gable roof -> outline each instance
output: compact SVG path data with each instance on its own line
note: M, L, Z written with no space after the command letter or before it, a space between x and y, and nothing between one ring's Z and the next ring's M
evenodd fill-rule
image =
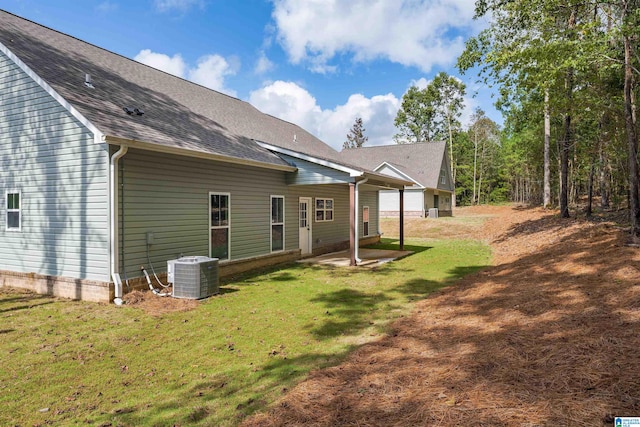
M0 50L12 53L91 123L105 135L107 142L117 143L138 142L163 150L209 154L280 168L289 168L288 164L276 154L260 146L255 140L324 158L338 160L338 152L308 132L296 125L265 114L246 102L204 87L145 65L4 11L0 10ZM124 107L140 108L145 115L126 114ZM86 73L92 77L93 89L84 84Z
M352 149L345 149L341 151L341 157L344 161L351 162L362 167L377 170L385 163L391 166L423 187L435 189L442 188L439 184L440 171L444 161L448 162L445 142L429 142L431 143L407 144L399 144L380 146L364 147ZM446 189L452 191L451 187Z

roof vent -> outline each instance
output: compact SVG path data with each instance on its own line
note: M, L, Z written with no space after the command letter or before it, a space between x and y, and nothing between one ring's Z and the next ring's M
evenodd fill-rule
M139 108L135 108L134 111L136 115L140 116L144 115L145 111Z
M85 74L85 79L84 84L88 87L92 89L94 89L95 88L92 82L92 79L90 74Z
M129 115L135 114L133 113L135 112L134 108L126 106L122 109Z

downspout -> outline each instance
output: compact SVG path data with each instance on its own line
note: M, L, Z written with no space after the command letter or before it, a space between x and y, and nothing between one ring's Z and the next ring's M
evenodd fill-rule
M362 261L358 256L359 254L359 226L358 228L359 222L359 185L367 182L369 178L364 178L366 179L356 182L355 187L355 207L354 205L355 213L355 255L356 265Z
M110 212L110 268L112 279L114 283L115 293L114 303L117 305L122 305L122 282L119 274L118 257L118 219L117 215L118 187L118 160L126 154L128 150L128 145L121 145L118 151L113 154L110 159L110 186L109 190Z

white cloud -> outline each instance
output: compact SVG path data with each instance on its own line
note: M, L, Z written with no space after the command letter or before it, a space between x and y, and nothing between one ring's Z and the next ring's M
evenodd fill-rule
M336 55L348 53L357 63L381 58L407 66L414 66L428 73L434 65L448 66L452 64L463 49L465 36L480 24L473 21L474 8L471 0L379 0L375 2L368 0L274 0L273 18L277 27L277 38L293 63L308 63L312 71L322 72L335 71L335 65L328 64Z
M299 125L339 151L356 117L362 117L366 131L365 135L369 136L368 146L388 144L392 143L392 137L397 132L393 124L400 102L393 94L381 95L368 98L360 94L352 94L345 104L339 105L332 109L322 109L317 103L316 99L304 88L293 82L276 81L252 92L249 99L252 104L262 111Z
M203 56L199 58L195 67L188 67L180 54L169 56L165 54L153 52L148 49L144 49L135 56L134 60L182 78L184 78L214 90L222 92L232 96L236 96L236 92L226 87L224 81L227 76L235 75L239 67L239 61L234 57L226 59L219 55L213 54Z
M423 77L417 80L411 80L409 87L414 86L421 90L425 89L429 84L433 80L427 80L427 79Z
M110 1L104 1L97 6L96 5L96 10L101 13L107 13L112 12L117 10L119 5Z
M155 53L148 49L144 49L137 54L134 58L134 60L174 75L181 77L185 77L186 65L180 54L176 54L171 57L165 54Z
M257 108L264 112L299 125L339 151L347 135L357 117L362 117L366 136L370 137L366 146L388 145L394 143L393 137L397 132L394 122L397 112L401 105L401 99L392 94L378 95L369 98L361 94L352 94L344 104L338 105L332 109L322 109L317 103L316 99L304 88L294 82L276 81L270 83L259 89L250 93L249 101ZM466 95L464 99L465 105L460 118L463 128L468 127L471 115L478 104L477 99ZM429 82L423 78L411 81L409 85L425 86Z
M282 119L296 124L317 135L318 118L322 114L322 110L317 104L315 98L305 89L293 82L276 81L260 89L251 92L249 98L250 103L263 112L273 115Z
M228 61L220 55L207 55L198 59L196 67L189 70L188 75L189 80L204 86L227 94L236 97L236 91L226 88L224 84L225 77L236 74L239 65L236 65L237 61L232 59Z
M205 3L204 0L154 0L155 8L160 12L166 12L176 10L181 12L185 12L192 7L204 8Z
M260 52L256 65L254 69L255 74L263 74L272 70L276 67L273 62L269 60L264 52Z

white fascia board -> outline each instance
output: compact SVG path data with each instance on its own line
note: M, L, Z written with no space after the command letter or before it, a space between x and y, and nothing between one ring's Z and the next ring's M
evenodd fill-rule
M0 51L4 54L20 68L24 72L41 87L82 124L94 134L94 143L98 144L103 142L104 134L64 98L59 94L43 79L29 67L6 46L0 41Z
M418 187L422 189L426 188L421 184L405 173L401 171L397 168L395 167L391 164L385 161L373 170L380 173L382 173L378 171L383 167L386 166L390 168L402 176L407 180L413 182Z
M127 139L111 136L105 136L103 141L113 145L126 145L130 148L136 148L149 151L192 157L208 160L213 160L228 163L244 165L289 172L294 172L298 168L288 165L280 165L252 160L243 159L212 153L198 151L182 148L150 143L142 141Z
M293 157L330 168L343 172L348 173L350 177L360 177L364 175L364 171L353 169L349 167L323 159L321 159L305 154L259 141L255 140L257 144L266 149Z

